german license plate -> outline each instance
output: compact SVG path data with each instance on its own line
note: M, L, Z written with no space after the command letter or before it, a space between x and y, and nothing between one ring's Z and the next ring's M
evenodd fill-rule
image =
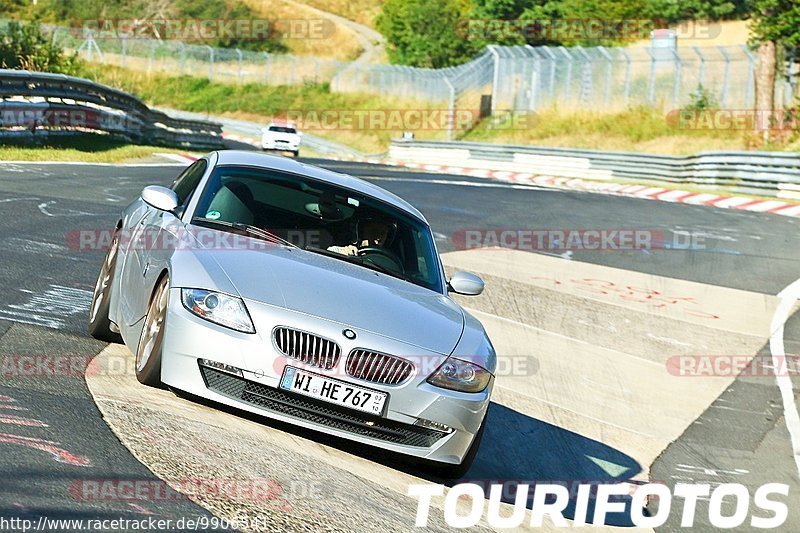
M365 388L293 367L287 366L279 384L280 388L308 396L313 398L345 407L376 415L382 414L384 405L388 396L386 393Z

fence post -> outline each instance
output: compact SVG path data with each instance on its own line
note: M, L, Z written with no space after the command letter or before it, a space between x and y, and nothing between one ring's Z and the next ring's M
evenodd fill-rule
M675 109L678 109L680 105L680 90L681 84L682 64L681 59L676 49L672 49L673 54L675 62L675 78L673 92L673 105Z
M720 51L724 58L725 62L723 77L723 86L720 101L722 108L727 106L729 78L730 62L730 57L726 50L722 46L718 46L719 51Z
M214 63L214 50L211 46L207 45L205 45L209 52L209 71L208 78L209 76L209 81L213 81Z
M531 70L531 93L529 99L530 103L528 106L528 111L536 111L539 97L539 85L541 81L541 77L539 73L539 58L537 57L533 59L533 67ZM516 105L509 111L516 112Z
M494 115L497 108L497 100L499 89L498 87L499 83L499 54L496 49L495 45L488 45L488 48L493 57L493 70L491 111Z
M121 61L121 65L124 69L126 65L127 53L127 38L123 36L121 39L121 54L122 56Z
M567 57L567 69L565 85L566 85L565 96L565 103L568 103L571 99L571 86L572 80L573 62L573 58L572 56L565 47L562 46L558 49Z
M744 108L749 108L753 98L754 90L755 58L744 43L741 47L748 59L748 73L745 91L745 97Z
M556 58L554 53L548 46L544 46L540 48L542 48L549 57L550 71L550 75L548 91L551 101L555 100L554 95L554 90L556 71Z
M97 44L94 39L93 32L89 30L86 38L76 51L79 54L85 47L87 51L87 61L92 61L93 57L93 52L95 49L103 62L106 61L105 60L101 50Z
M693 46L693 49L698 56L700 60L698 79L698 83L701 88L704 84L705 76L705 57L701 50L698 46Z
M147 71L148 77L151 73L154 60L155 49L156 43L156 39L155 41L154 39L150 41L150 47L148 61L148 66Z
M238 58L237 62L238 64L238 81L240 85L243 81L243 55L241 50L237 48L235 50L237 54Z
M602 46L598 46L597 48L601 53L607 61L606 68L606 73L604 85L604 105L608 105L610 98L610 91L612 72L612 62L613 60L609 52Z
M179 56L179 72L182 76L184 74L185 66L185 51L186 47L185 43L181 41L179 44L180 55Z
M584 58L584 63L582 71L581 88L581 92L580 96L581 100L584 104L589 104L593 97L593 90L592 92L593 81L592 64L591 59L587 52L580 46L575 47Z
M656 63L655 55L651 47L646 47L645 49L650 57L650 71L648 89L648 103L651 104L654 102L655 92Z
M90 31L89 33L86 41L87 45L87 59L90 63L92 61L93 51L92 43L94 42L93 34L94 33Z
M629 101L630 92L631 72L631 58L627 50L621 47L620 49L624 56L626 60L625 74L624 85L624 103L627 108Z
M449 78L445 77L443 79L448 88L450 96L449 97L449 108L446 127L447 129L447 140L452 142L453 138L453 124L455 116L455 89Z
M270 57L269 53L263 52L265 59L264 81L264 84L269 84L270 61Z

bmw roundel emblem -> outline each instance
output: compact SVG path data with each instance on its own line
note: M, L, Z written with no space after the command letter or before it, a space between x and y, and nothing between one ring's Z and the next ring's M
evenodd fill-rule
M356 338L356 334L353 330L349 329L343 329L342 333L347 339L352 340Z

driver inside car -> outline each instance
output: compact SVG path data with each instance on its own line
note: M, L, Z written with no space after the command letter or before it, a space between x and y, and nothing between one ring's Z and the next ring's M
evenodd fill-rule
M386 243L390 230L390 226L386 223L381 221L368 219L359 221L357 228L356 242L345 246L330 246L327 250L339 253L343 255L357 255L360 249L368 247L383 247Z

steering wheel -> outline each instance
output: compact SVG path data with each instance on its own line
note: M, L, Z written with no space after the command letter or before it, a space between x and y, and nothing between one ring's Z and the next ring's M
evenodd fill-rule
M400 273L404 273L405 270L402 263L398 257L393 253L383 248L379 247L372 246L369 246L358 249L357 254L359 256L364 256L370 254L376 254L384 257L388 259L394 263L397 267L397 269Z

